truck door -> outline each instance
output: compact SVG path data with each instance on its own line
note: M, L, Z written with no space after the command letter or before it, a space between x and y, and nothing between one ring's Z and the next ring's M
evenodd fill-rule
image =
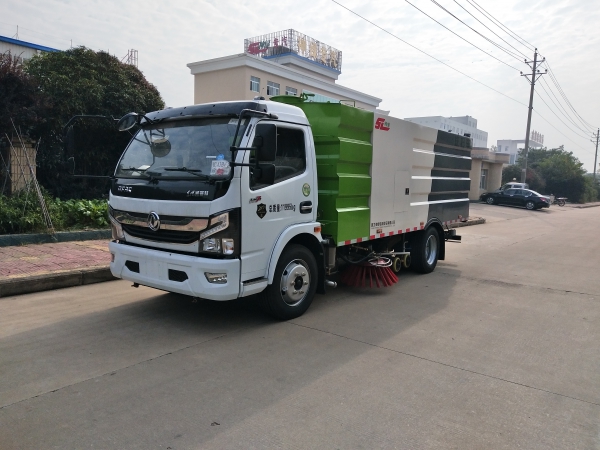
M277 124L277 151L275 164L275 183L268 186L257 184L251 175L249 168L243 167L241 185L241 200L242 218L241 239L242 281L265 277L272 250L278 238L285 229L294 224L314 221L316 216L317 200L315 169L312 154L311 136L306 127L289 124Z

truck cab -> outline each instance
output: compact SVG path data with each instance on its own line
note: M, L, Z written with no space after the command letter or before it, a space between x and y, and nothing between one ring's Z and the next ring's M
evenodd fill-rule
M118 163L109 196L109 215L113 231L111 272L117 277L159 289L212 300L229 300L261 292L272 283L281 253L288 248L286 287L279 283L274 290L282 293L284 311L286 305L308 307L305 297L312 297L317 286L317 258L322 258L320 226L316 221L317 185L313 139L310 126L302 111L293 106L275 102L256 101L252 102L227 102L158 111L140 119L140 126ZM294 242L301 243L311 254L288 252ZM257 161L265 145L273 152L272 160Z

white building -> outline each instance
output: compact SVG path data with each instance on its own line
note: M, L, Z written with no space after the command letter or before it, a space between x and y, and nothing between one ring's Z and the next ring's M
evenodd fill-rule
M56 52L61 51L56 49L11 38L3 36L0 36L0 53L5 53L10 51L11 55L20 59L21 60L26 60L38 54L46 52Z
M473 148L487 148L488 133L477 128L477 119L470 116L453 117L431 116L426 117L419 117L405 118L405 120L429 127L461 135L469 135L473 140Z
M187 65L194 76L194 104L232 100L251 100L256 96L269 97L279 95L291 95L312 94L311 99L317 102L333 102L346 101L360 108L373 111L379 106L381 99L343 86L336 83L338 77L341 73L342 53L334 48L291 29L244 40L244 53L191 63Z
M509 164L515 164L519 151L523 149L525 145L525 140L509 140L506 139L502 140L497 140L497 152L500 153L509 154ZM529 142L529 148L542 148L544 140L544 135L541 134L535 131L531 131L531 134Z

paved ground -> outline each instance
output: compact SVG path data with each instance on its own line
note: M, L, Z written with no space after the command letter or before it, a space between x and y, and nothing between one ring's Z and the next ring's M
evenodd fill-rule
M108 240L94 240L90 241L83 241L4 247L0 247L0 277L11 278L18 278L34 276L52 273L58 273L82 268L105 267L110 263L110 254L108 250Z
M431 275L402 274L399 284L389 289L369 290L341 288L317 299L304 317L283 324L266 319L251 300L221 303L199 302L118 281L0 299L0 449L99 448L219 449L228 448L317 448L600 449L600 279L597 275L600 250L597 234L600 208L532 210L472 204L472 214L487 217L486 225L461 228L463 244L448 243L447 258Z

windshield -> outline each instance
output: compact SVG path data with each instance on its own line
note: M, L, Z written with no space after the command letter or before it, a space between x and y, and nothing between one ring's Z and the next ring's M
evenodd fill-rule
M230 148L237 127L238 119L227 117L176 121L164 124L157 124L140 129L130 143L120 160L115 173L115 177L128 178L146 178L150 177L171 178L225 178L229 176L231 168L229 162L231 158ZM243 135L248 121L244 119L238 133L238 144Z

